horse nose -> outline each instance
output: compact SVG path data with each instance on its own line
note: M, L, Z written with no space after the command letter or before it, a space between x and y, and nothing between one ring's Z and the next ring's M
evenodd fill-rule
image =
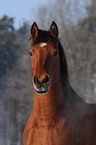
M45 83L49 82L49 79L48 75L45 75L45 76L42 81L41 83Z
M41 86L47 83L48 81L49 83L49 76L47 75L44 76L40 82L39 80L36 76L35 74L34 78L34 82L36 86L37 85Z
M34 77L34 82L35 84L39 84L40 86L40 83L37 77L35 75Z

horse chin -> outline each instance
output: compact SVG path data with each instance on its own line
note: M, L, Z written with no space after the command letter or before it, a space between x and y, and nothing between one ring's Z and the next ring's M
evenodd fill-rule
M37 91L36 89L36 92L40 94L44 94L48 92L48 90L42 91Z

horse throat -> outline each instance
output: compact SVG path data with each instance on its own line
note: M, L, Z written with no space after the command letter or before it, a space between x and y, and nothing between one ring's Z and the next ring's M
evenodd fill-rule
M63 94L63 90L62 81L60 81L60 78L58 82L57 82L52 86L50 88L48 92L44 94L39 94L36 92L35 91L34 98L34 102L33 107L38 118L43 118L47 119L54 118L55 115L55 117L57 116L60 109L62 105L62 102L64 102L63 99L64 99Z

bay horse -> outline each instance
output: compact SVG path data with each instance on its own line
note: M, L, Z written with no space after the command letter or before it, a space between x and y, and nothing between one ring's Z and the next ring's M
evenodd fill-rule
M53 21L50 27L49 31L44 31L39 29L36 23L37 22L34 22L31 28L31 48L29 52L31 56L32 75L34 90L35 88L34 97L33 110L29 118L23 133L23 144L26 145L96 145L96 104L88 104L84 102L80 96L76 94L76 93L71 86L69 80L68 70L67 63L64 51L62 46L58 37L58 29L57 24Z

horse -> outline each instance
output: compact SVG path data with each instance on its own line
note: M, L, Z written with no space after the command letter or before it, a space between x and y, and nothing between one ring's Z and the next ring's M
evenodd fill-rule
M70 84L69 78L68 69L65 53L58 36L59 33L57 24L53 21L48 31L46 31L39 29L35 21L31 27L31 48L29 52L31 56L32 79L33 80L34 92L34 97L33 110L28 120L24 130L23 137L23 144L26 145L96 145L96 104L89 104L83 101L83 100L73 89Z

